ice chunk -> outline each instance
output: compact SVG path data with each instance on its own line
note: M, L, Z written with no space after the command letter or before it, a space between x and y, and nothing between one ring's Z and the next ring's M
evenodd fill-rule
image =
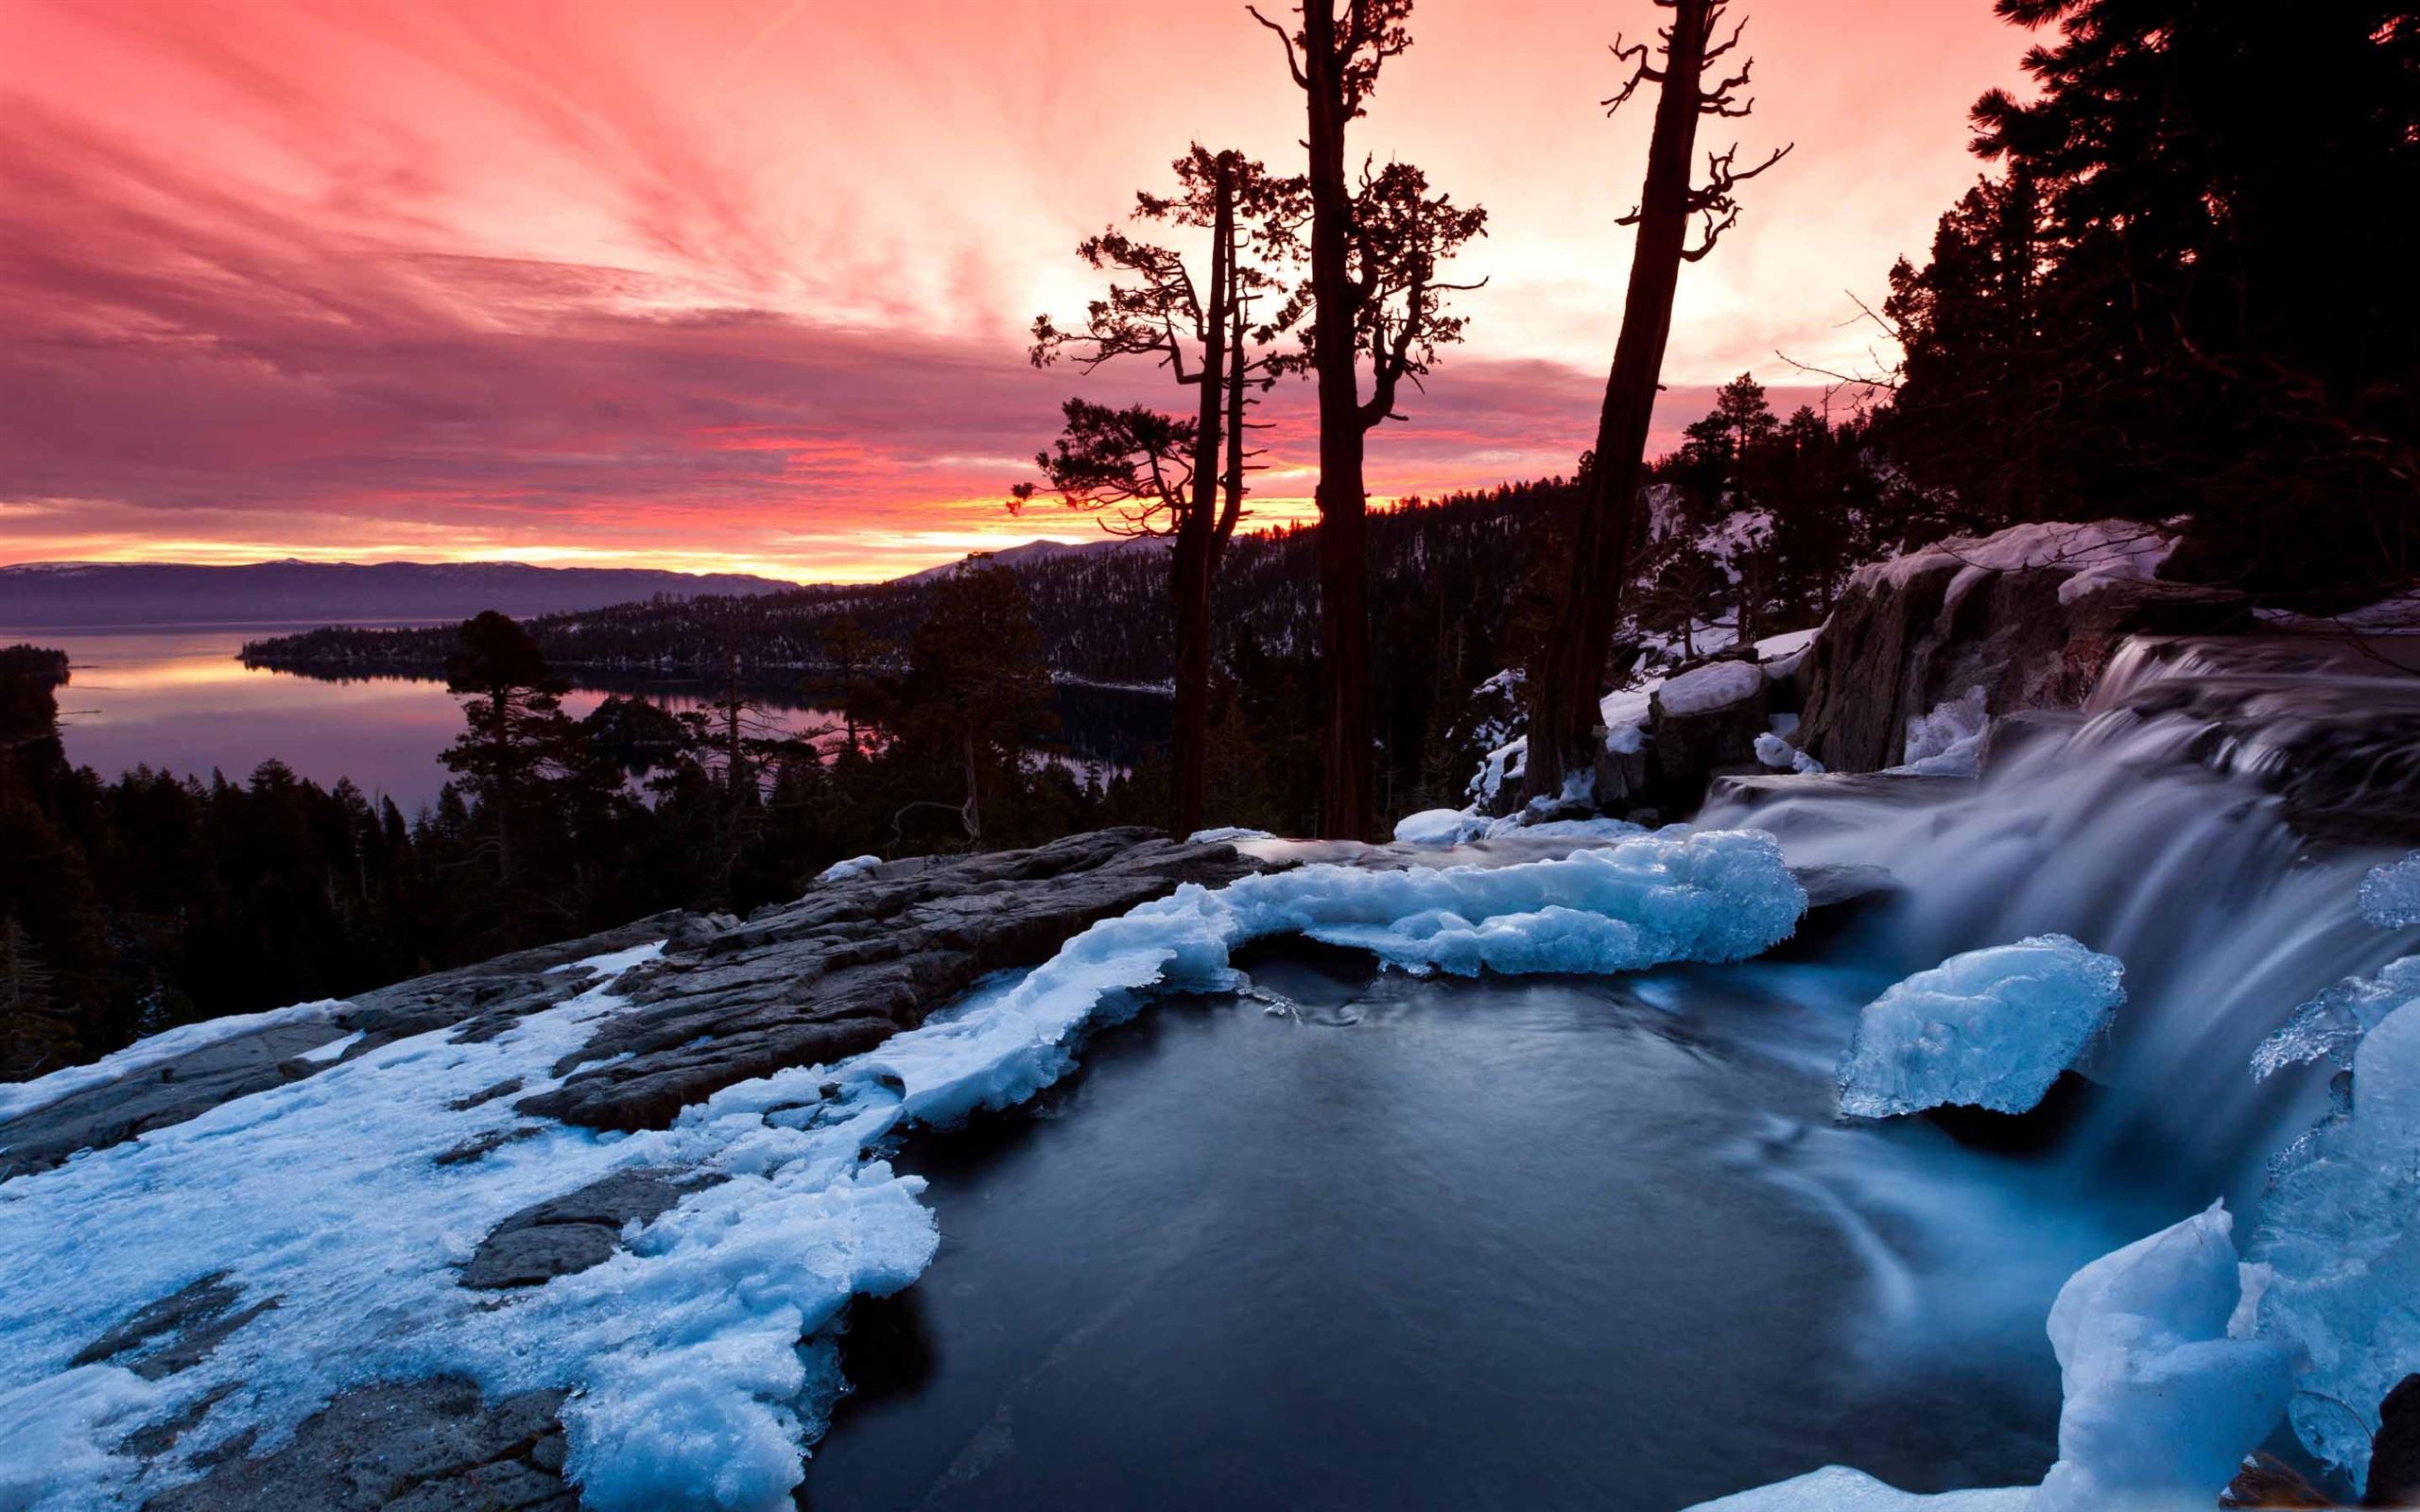
M2359 902L2364 920L2383 928L2401 928L2420 923L2420 851L2413 851L2399 861L2373 868L2365 876L2360 887Z
M2246 1293L2256 1268L2238 1265L2223 1205L2205 1211L2091 1263L2068 1280L2052 1307L2048 1328L2064 1379L2058 1458L2040 1486L1910 1495L1841 1466L1702 1505L1691 1512L2199 1512L2212 1506L2245 1455L2267 1435L2285 1406L2290 1378L2287 1353L2270 1342L2244 1336Z
M826 885L842 881L870 872L879 868L883 863L879 855L862 854L835 863L821 871L814 880L818 885Z
M2257 1309L2260 1332L2297 1355L2296 1389L2289 1413L2300 1438L2314 1453L2364 1480L2378 1402L2403 1377L2420 1367L2420 1317L2411 1303L2420 1291L2420 1006L2406 1002L2367 1031L2353 1053L2349 1101L2279 1158L2250 1247L2273 1274Z
M1891 1117L1938 1106L1969 1105L2013 1113L2034 1108L2062 1072L2074 1066L2104 1032L2124 997L2122 963L2055 933L1961 954L1901 981L1865 1007L1838 1072L1839 1106L1844 1115L1870 1118Z
M2043 1483L2033 1512L2104 1512L2109 1507L2209 1507L2286 1408L2290 1374L2287 1353L2273 1343L2241 1335L2246 1276L2231 1241L2232 1218L2220 1202L2204 1212L2094 1262L2068 1280L2053 1307L2047 1327L2064 1376L2059 1457Z
M1832 1465L1785 1482L1703 1503L1687 1512L2028 1512L2037 1492L2031 1486L1956 1491L1927 1495L1901 1491L1858 1470Z
M1737 660L1717 662L1666 680L1656 695L1662 711L1668 716L1686 716L1709 713L1751 698L1762 692L1765 680L1763 670L1754 662Z
M1985 688L1977 685L1962 697L1941 703L1928 713L1909 718L1902 765L1887 769L1892 774L1945 777L1975 777L1979 775L1981 747L1990 724Z
M2354 1048L2368 1031L2408 1002L2420 998L2420 955L2391 961L2374 980L2349 976L2294 1010L2288 1022L2256 1047L2251 1062L2256 1080L2264 1080L2283 1069L2325 1057L2343 1069L2352 1066Z

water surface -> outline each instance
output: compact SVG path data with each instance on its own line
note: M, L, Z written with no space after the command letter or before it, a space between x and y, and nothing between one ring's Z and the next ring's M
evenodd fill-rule
M1284 1017L1235 998L1172 999L1095 1040L1080 1074L1031 1111L909 1145L902 1163L927 1176L943 1241L933 1268L899 1299L857 1308L846 1370L856 1385L810 1465L801 1501L813 1508L1103 1506L1671 1507L1844 1459L1916 1489L2033 1481L2054 1457L2059 1379L2041 1324L2058 1286L2083 1261L2177 1215L2180 1203L2081 1200L2046 1169L1961 1149L1922 1123L1853 1130L1831 1125L1829 1066L1869 980L1826 967L1749 967L1612 979L1415 980L1300 952L1256 965L1253 977L1303 1005Z

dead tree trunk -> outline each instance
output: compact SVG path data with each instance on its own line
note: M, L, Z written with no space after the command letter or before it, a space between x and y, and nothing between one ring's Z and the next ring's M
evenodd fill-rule
M1219 541L1218 499L1227 372L1228 303L1233 301L1235 163L1231 153L1217 159L1212 258L1200 380L1201 395L1191 487L1195 496L1179 519L1171 565L1170 588L1176 633L1175 704L1172 720L1169 831L1179 839L1203 828L1209 688L1213 655L1210 597Z
M1635 70L1608 106L1617 110L1644 80L1661 85L1639 207L1621 222L1638 228L1621 328L1597 429L1593 462L1574 518L1561 612L1531 680L1526 792L1531 798L1560 796L1567 774L1592 769L1599 747L1599 701L1606 660L1631 574L1640 480L1680 266L1704 257L1739 214L1730 193L1735 184L1763 172L1790 149L1783 147L1751 169L1734 170L1736 150L1709 156L1710 183L1692 186L1691 164L1700 115L1744 116L1753 102L1737 103L1733 92L1748 82L1748 70L1704 88L1704 67L1736 48L1740 31L1716 46L1711 34L1726 8L1722 0L1656 0L1676 14L1663 40L1664 65L1651 68L1646 43L1616 49ZM1704 215L1703 242L1687 247L1689 220Z
M1365 427L1357 390L1359 292L1349 264L1353 189L1346 171L1345 134L1353 108L1347 97L1345 39L1339 35L1335 0L1305 0L1303 69L1307 108L1308 184L1311 200L1311 255L1320 471L1315 496L1321 522L1317 553L1322 597L1322 653L1325 713L1321 835L1355 839L1367 838L1373 824L1374 733L1366 569Z

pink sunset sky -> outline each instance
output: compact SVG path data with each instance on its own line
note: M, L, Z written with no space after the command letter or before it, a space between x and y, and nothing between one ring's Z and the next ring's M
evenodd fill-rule
M1230 0L967 0L337 4L0 0L0 559L504 558L744 571L815 581L877 578L1040 534L1080 540L1094 528L1077 517L1010 519L1001 503L1072 391L1117 399L1173 395L1148 369L1114 380L1027 366L1024 330L1038 311L1078 316L1096 284L1071 253L1195 139L1297 168L1301 107L1272 39ZM1423 0L1411 53L1390 63L1354 150L1417 161L1439 187L1490 210L1490 232L1458 269L1489 284L1461 300L1470 337L1373 439L1370 485L1386 498L1568 471L1588 438L1618 318L1650 107L1606 119L1599 102L1621 77L1607 43L1655 24L1650 0ZM1713 257L1684 270L1660 422L1668 437L1703 409L1712 386L1749 369L1793 404L1817 392L1775 354L1861 367L1877 333L1851 317L1979 170L1964 149L1966 108L1987 87L2014 84L2026 39L1979 0L1768 0L1746 5L1758 110L1747 122L1709 122L1714 146L1799 144L1790 160L1746 189L1746 216ZM1264 523L1301 514L1313 484L1304 391L1279 391L1253 503Z

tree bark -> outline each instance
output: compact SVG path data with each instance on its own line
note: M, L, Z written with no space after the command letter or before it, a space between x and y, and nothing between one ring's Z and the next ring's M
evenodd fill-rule
M1637 528L1638 488L1689 219L1690 170L1701 104L1700 84L1707 41L1709 0L1678 0L1657 105L1621 328L1597 429L1593 467L1577 512L1563 607L1531 691L1526 795L1558 797L1566 773L1594 766L1604 666L1631 571L1631 549Z
M1305 0L1303 6L1309 187L1312 203L1311 260L1321 469L1315 494L1321 521L1318 555L1322 595L1322 658L1326 708L1320 829L1322 837L1362 839L1372 831L1373 729L1365 545L1364 428L1357 393L1357 310L1359 297L1348 262L1352 192L1345 166L1346 106L1335 0Z
M1172 719L1169 833L1179 840L1203 827L1208 702L1212 662L1210 593L1217 561L1228 318L1234 274L1231 252L1234 184L1232 161L1224 154L1219 158L1202 360L1199 377L1201 391L1189 504L1180 514L1171 564L1170 588L1176 632L1175 703Z

